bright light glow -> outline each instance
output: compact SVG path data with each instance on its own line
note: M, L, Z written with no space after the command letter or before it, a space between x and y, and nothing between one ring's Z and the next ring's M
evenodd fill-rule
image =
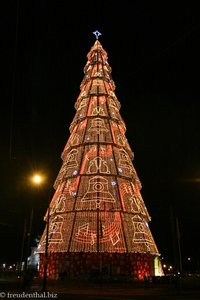
M36 185L40 185L43 181L43 177L39 174L34 174L36 175L33 175L31 179L32 183Z

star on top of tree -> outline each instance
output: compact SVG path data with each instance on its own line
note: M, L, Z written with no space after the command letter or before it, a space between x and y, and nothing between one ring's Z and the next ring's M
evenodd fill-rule
M94 31L93 33L96 37L97 41L99 37L101 35L102 35L98 30Z

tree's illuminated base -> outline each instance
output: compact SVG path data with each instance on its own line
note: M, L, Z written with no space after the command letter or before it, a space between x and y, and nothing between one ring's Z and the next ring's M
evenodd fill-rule
M90 279L95 279L95 277L103 276L107 278L112 278L119 277L123 278L137 279L141 280L144 279L144 276L155 276L154 264L154 260L155 256L149 254L131 253L77 253L66 253L49 253L48 261L47 274L47 278L51 279L55 279L64 278L71 280L81 279L85 280ZM44 254L40 254L40 261L39 276L43 278L44 262Z

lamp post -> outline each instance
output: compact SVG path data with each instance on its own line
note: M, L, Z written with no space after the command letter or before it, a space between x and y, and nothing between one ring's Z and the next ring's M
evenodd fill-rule
M49 223L50 211L50 207L48 207L47 214L46 229L45 246L44 263L44 271L43 275L42 290L45 291L46 291L47 274L48 258L48 246L49 228ZM37 174L36 174L32 177L32 181L35 185L39 185L43 182L44 178L41 175Z
M28 231L25 232L26 238L27 242L26 240L25 258L23 274L23 286L25 286L27 282L27 274L28 258L30 248L31 236L32 227L33 213L33 208L31 209L30 220L29 227Z
M25 258L23 274L23 286L25 286L27 282L27 275L28 261L28 257L30 248L31 240L32 227L34 211L32 206L31 210L29 226L28 231L24 231L23 242L24 244L24 240L26 236L26 241ZM40 186L43 182L44 179L42 175L38 174L33 174L35 175L31 176L30 180L32 184L32 185L36 186Z

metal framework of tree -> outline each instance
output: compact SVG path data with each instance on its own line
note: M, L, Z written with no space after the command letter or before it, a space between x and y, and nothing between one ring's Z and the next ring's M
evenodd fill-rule
M48 251L50 256L58 254L94 253L99 254L138 254L156 257L160 256L148 225L150 218L141 194L141 184L132 162L133 158L133 153L125 136L126 126L119 112L120 104L115 93L115 85L111 75L111 68L107 60L107 54L99 41L97 35L97 39L87 55L88 60L84 68L84 77L80 87L80 93L75 104L76 114L70 126L70 135L61 157L63 162L54 186L55 192L50 205ZM45 229L36 252L41 254L41 258L45 251L45 241L46 231ZM63 265L67 257L57 255L57 259Z

